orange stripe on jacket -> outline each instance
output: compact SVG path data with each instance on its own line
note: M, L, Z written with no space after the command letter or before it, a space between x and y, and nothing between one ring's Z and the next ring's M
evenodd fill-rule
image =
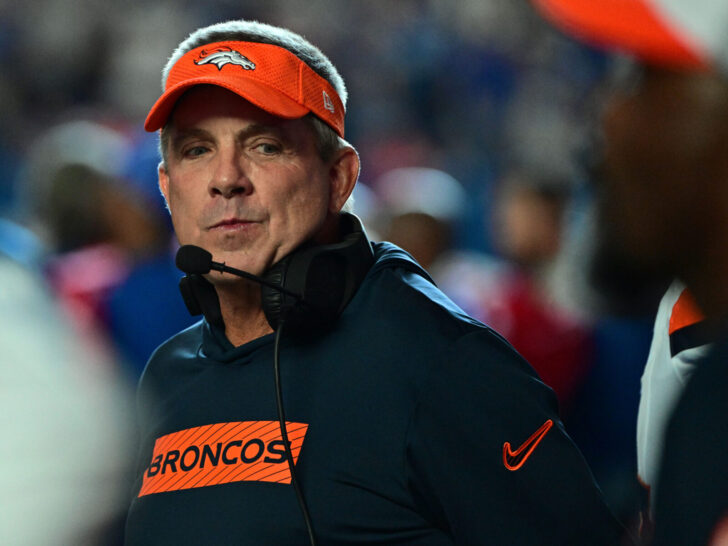
M139 497L150 494L243 481L262 481L289 484L291 480L278 421L243 421L199 426L165 435L156 440L150 464L144 473ZM294 463L296 463L308 428L308 424L287 422L286 427Z

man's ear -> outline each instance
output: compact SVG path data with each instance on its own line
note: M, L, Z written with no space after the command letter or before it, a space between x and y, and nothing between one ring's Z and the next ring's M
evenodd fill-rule
M334 213L338 213L344 205L351 194L358 178L360 170L360 165L359 156L355 149L349 145L337 151L334 159L329 171L330 183L330 191L329 210Z
M168 211L169 209L169 176L164 162L160 162L158 166L158 179L160 191L164 196Z

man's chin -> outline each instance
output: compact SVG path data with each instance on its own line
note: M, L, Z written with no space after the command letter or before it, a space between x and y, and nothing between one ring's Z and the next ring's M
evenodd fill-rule
M244 286L249 285L256 286L260 286L259 284L252 280L227 272L212 271L204 276L214 285L220 287ZM251 272L247 270L237 267L235 269L241 269L249 273ZM261 276L254 273L251 273L257 276Z

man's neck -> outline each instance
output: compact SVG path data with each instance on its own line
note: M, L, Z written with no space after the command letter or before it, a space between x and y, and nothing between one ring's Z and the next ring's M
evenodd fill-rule
M232 344L237 347L263 336L273 332L265 317L262 307L260 285L244 279L237 279L224 282L216 281L214 285L218 295L222 316L225 326L225 335ZM339 240L340 215L331 213L319 229L316 237L312 240L318 244L327 244Z
M225 335L233 346L237 347L273 332L265 317L261 303L261 291L260 286L252 282L243 279L233 282L220 283L215 285L220 303L220 307L225 327Z

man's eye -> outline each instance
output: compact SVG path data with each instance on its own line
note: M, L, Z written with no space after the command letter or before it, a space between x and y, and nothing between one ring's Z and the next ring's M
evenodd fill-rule
M183 151L183 155L186 157L196 157L204 154L207 150L207 148L202 146L195 146L188 148Z
M261 143L255 146L256 149L264 154L275 154L279 152L281 148L277 145L272 143Z

